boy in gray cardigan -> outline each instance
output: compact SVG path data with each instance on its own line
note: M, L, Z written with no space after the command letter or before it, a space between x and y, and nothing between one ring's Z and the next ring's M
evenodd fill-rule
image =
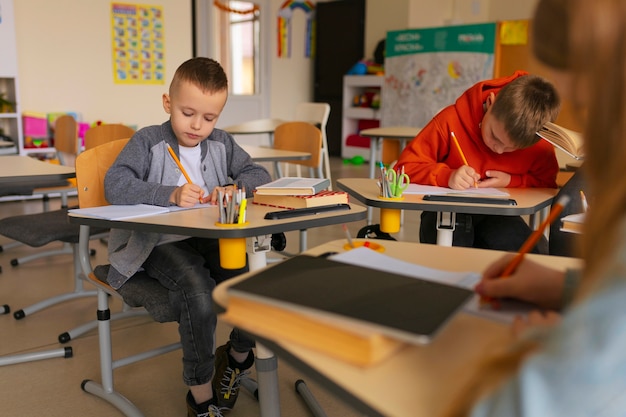
M176 71L167 94L163 94L163 107L171 119L161 125L143 128L133 136L107 173L104 181L106 197L111 204L149 204L162 206L175 205L188 208L199 202L217 203L218 191L232 194L234 181L244 186L250 196L253 189L270 181L271 177L265 168L253 163L249 155L237 145L230 134L214 128L227 99L228 91L227 77L219 63L208 58L193 58L183 63ZM187 397L188 416L221 416L221 410L232 408L238 395L239 378L253 363L253 341L235 329L231 333L229 342L215 350L214 335L217 319L212 304L212 292L217 284L249 269L229 270L220 267L218 240L115 229L111 229L109 240L109 260L112 266L108 276L108 284L118 289L141 269L169 289L172 307L179 312L179 329L183 350L183 379L189 390ZM168 151L168 144L176 153L191 180L189 184Z

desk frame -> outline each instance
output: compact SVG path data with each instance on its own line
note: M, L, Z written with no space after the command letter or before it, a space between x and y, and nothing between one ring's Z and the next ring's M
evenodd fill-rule
M512 199L517 200L517 205L513 206L460 203L436 202L423 200L421 195L405 195L403 201L383 200L379 198L379 190L375 180L359 178L337 179L337 188L347 192L357 200L369 207L406 210L432 211L441 212L437 243L443 246L451 246L456 213L516 216L529 215L531 227L536 228L542 218L546 216L553 199L558 190L549 188L510 188L506 189ZM368 224L372 222L368 212ZM536 213L540 214L538 220Z

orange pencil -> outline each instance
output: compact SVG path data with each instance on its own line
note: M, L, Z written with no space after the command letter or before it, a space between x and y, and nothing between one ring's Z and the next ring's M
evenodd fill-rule
M501 274L501 279L509 276L514 272L521 262L526 254L532 250L539 240L547 227L556 220L556 219L570 200L569 196L564 195L554 204L548 216L541 224L528 238L524 243L516 255L506 267ZM491 300L487 297L483 297L480 304L489 303Z
M459 143L453 131L451 131L451 136L454 143L463 161L464 165L469 166L469 164ZM474 181L474 187L477 188L477 183L478 182Z
M175 153L172 147L168 144L168 150L172 158L175 162L188 183L191 184L193 183L190 178L179 159ZM198 202L202 203L202 191Z
M175 153L172 147L168 144L168 150L173 159L181 171L185 178L187 182L191 184L192 182L189 176Z

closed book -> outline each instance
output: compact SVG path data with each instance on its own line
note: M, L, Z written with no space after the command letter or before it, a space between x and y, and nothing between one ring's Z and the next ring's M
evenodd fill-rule
M330 184L330 180L328 179L308 178L296 177L284 177L279 179L258 187L256 189L256 193L262 195L313 195L329 188Z
M575 233L582 233L583 227L584 225L585 213L576 213L578 214L573 214L566 216L561 219L562 225L561 230L563 231Z
M335 204L349 204L349 198L347 192L337 191L329 191L325 190L313 195L266 195L254 193L253 203L263 205L281 208L293 209L302 208L316 207Z
M462 288L397 274L389 271L381 271L322 258L300 255L277 264L229 287L229 303L226 315L228 320L231 301L235 300L233 315L238 317L237 325L253 333L270 332L272 338L281 338L330 354L352 356L352 362L364 365L375 363L398 346L388 341L423 344L429 342L444 325L473 296L473 291ZM242 313L240 306L248 301L269 307L261 314L257 308L249 307L247 313ZM351 348L351 343L342 340L360 339L359 348ZM334 335L331 349L328 345L326 332ZM264 326L270 322L275 324L269 332ZM297 321L283 324L285 316ZM299 326L303 329L295 335L293 329Z

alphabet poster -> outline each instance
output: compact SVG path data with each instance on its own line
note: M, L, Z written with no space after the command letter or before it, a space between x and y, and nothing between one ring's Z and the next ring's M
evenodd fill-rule
M119 84L164 84L165 58L164 44L163 11L161 6L112 3L112 44L114 81Z
M481 24L395 31L388 32L386 40L385 80L381 90L381 126L407 126L422 127L428 123L436 113L446 106L451 104L466 90L477 82L493 77L496 28L496 23Z

